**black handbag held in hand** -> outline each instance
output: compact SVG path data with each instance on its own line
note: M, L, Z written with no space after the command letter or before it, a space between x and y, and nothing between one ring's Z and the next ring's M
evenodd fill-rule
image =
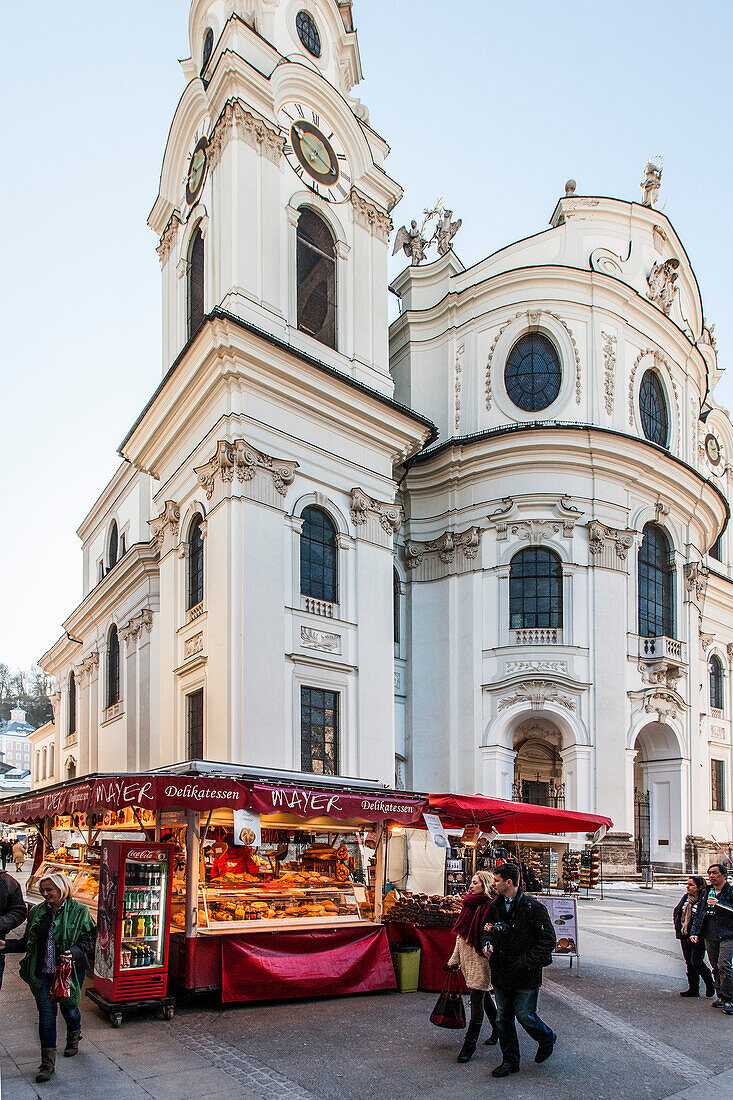
M466 1016L462 997L459 991L459 979L456 971L449 971L443 989L429 1018L431 1023L439 1027L450 1029L461 1029L466 1027Z

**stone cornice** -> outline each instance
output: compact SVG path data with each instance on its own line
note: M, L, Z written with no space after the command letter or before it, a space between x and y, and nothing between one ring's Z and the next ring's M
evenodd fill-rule
M175 501L167 500L164 505L164 509L157 518L148 521L151 532L159 551L163 551L167 535L173 543L177 542L180 520L180 507Z
M173 213L170 218L160 238L159 244L156 248L161 264L164 265L177 241L179 229L181 222L177 213Z
M399 532L403 515L402 508L397 504L382 503L368 496L362 489L356 487L351 490L350 511L353 523L358 528L368 525L369 517L374 516L385 534L391 537Z
M350 200L353 210L354 222L373 233L386 243L393 228L392 220L388 214L378 208L356 189L352 188L350 195Z
M214 169L218 163L224 150L231 140L235 138L241 139L276 164L280 161L285 138L280 132L255 115L238 99L229 99L225 105L216 122L209 138L207 153L210 170Z
M407 539L404 545L404 564L415 580L434 580L454 573L471 572L475 567L474 562L478 555L482 531L478 526L473 526L462 532L449 530L432 540L423 542Z
M135 646L140 635L145 631L149 634L152 632L153 620L153 612L147 608L142 610L136 615L131 618L125 625L120 628L120 634L129 652Z

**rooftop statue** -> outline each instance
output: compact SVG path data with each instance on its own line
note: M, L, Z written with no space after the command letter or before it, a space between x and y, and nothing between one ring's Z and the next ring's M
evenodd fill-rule
M422 235L422 231L417 225L417 221L412 219L409 231L403 226L397 231L392 255L396 254L401 247L410 259L411 265L417 265L426 258L425 250L428 243Z
M645 169L645 177L640 185L642 192L642 204L649 207L653 207L656 203L661 185L661 181L663 168L663 158L658 158L657 164L652 157L647 163Z
M462 219L452 220L453 211L442 206L442 202L439 199L433 209L423 211L425 216L419 228L415 219L411 221L409 231L404 225L397 231L393 251L394 256L401 247L410 259L411 265L417 265L426 259L426 250L435 243L440 257L445 255L452 249L452 240L462 225ZM428 228L431 222L434 222L432 234L428 237Z
M445 255L452 247L452 239L460 228L462 224L462 219L458 219L454 222L451 221L453 210L443 209L442 213L442 217L438 222L435 229L433 238L437 244L437 250L441 256Z

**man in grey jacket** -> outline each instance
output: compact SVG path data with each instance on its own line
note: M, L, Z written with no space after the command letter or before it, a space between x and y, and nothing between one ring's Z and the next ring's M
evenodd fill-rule
M0 871L0 941L5 939L8 932L22 924L25 920L27 915L27 909L23 899L20 884L11 875L4 871ZM5 953L0 951L0 987L1 989L5 963Z

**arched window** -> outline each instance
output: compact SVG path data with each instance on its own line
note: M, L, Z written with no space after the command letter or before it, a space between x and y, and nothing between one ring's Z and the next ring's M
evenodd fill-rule
M724 708L724 682L723 665L721 659L714 653L709 660L709 680L710 702L711 707L722 711Z
M117 627L113 625L110 630L108 638L106 690L106 707L109 708L119 701L120 695L120 688L119 683L120 677L119 640Z
M41 777L44 781L47 777L47 750L45 746L42 751L42 773Z
M523 411L531 412L544 410L556 400L560 391L562 375L559 359L554 346L546 336L536 332L523 335L513 346L507 358L505 369L505 386L510 400Z
M48 775L50 779L54 776L55 758L55 747L53 743L49 747L49 754Z
M208 27L205 32L203 44L201 75L205 70L213 50L214 40L214 34L212 28Z
M203 602L204 561L204 543L202 531L202 519L201 515L196 515L193 520L189 529L188 547L189 551L188 562L187 607L187 611Z
M110 570L116 565L118 558L118 547L119 543L117 523L113 519L110 529L108 544L108 570Z
M300 539L300 586L301 594L325 601L336 603L338 598L338 577L336 529L328 515L320 508L309 505L302 513L303 524Z
M200 227L198 225L193 233L189 247L187 275L187 333L189 340L194 334L204 318L204 242Z
M311 15L306 10L300 10L296 16L296 29L301 42L307 51L313 56L317 58L321 56L322 49L319 31Z
M297 228L297 327L331 348L336 348L336 271L335 242L330 229L321 217L312 210L305 208L300 211Z
M36 750L35 757L35 781L37 782L41 779L40 772L41 765L40 763L41 759L41 755L40 750Z
M400 599L401 591L401 582L397 570L393 567L393 637L394 643L397 647L400 642L400 623L401 603Z
M709 556L720 562L722 559L722 532L710 548L709 552Z
M76 706L77 702L76 695L76 684L74 672L69 673L68 686L68 715L67 736L71 737L76 731Z
M641 382L639 394L639 406L643 432L647 439L660 445L666 447L668 442L668 418L667 405L663 387L658 375L653 369L649 369L644 374Z
M72 779L76 777L76 762L74 758L70 757L67 762L66 773L67 771L67 779Z
M563 622L562 591L562 563L557 554L550 550L542 548L529 548L516 553L511 561L509 585L510 595L510 629L545 628L562 628Z
M638 632L641 637L674 637L674 575L669 542L663 530L652 523L644 526L642 542L638 556Z

